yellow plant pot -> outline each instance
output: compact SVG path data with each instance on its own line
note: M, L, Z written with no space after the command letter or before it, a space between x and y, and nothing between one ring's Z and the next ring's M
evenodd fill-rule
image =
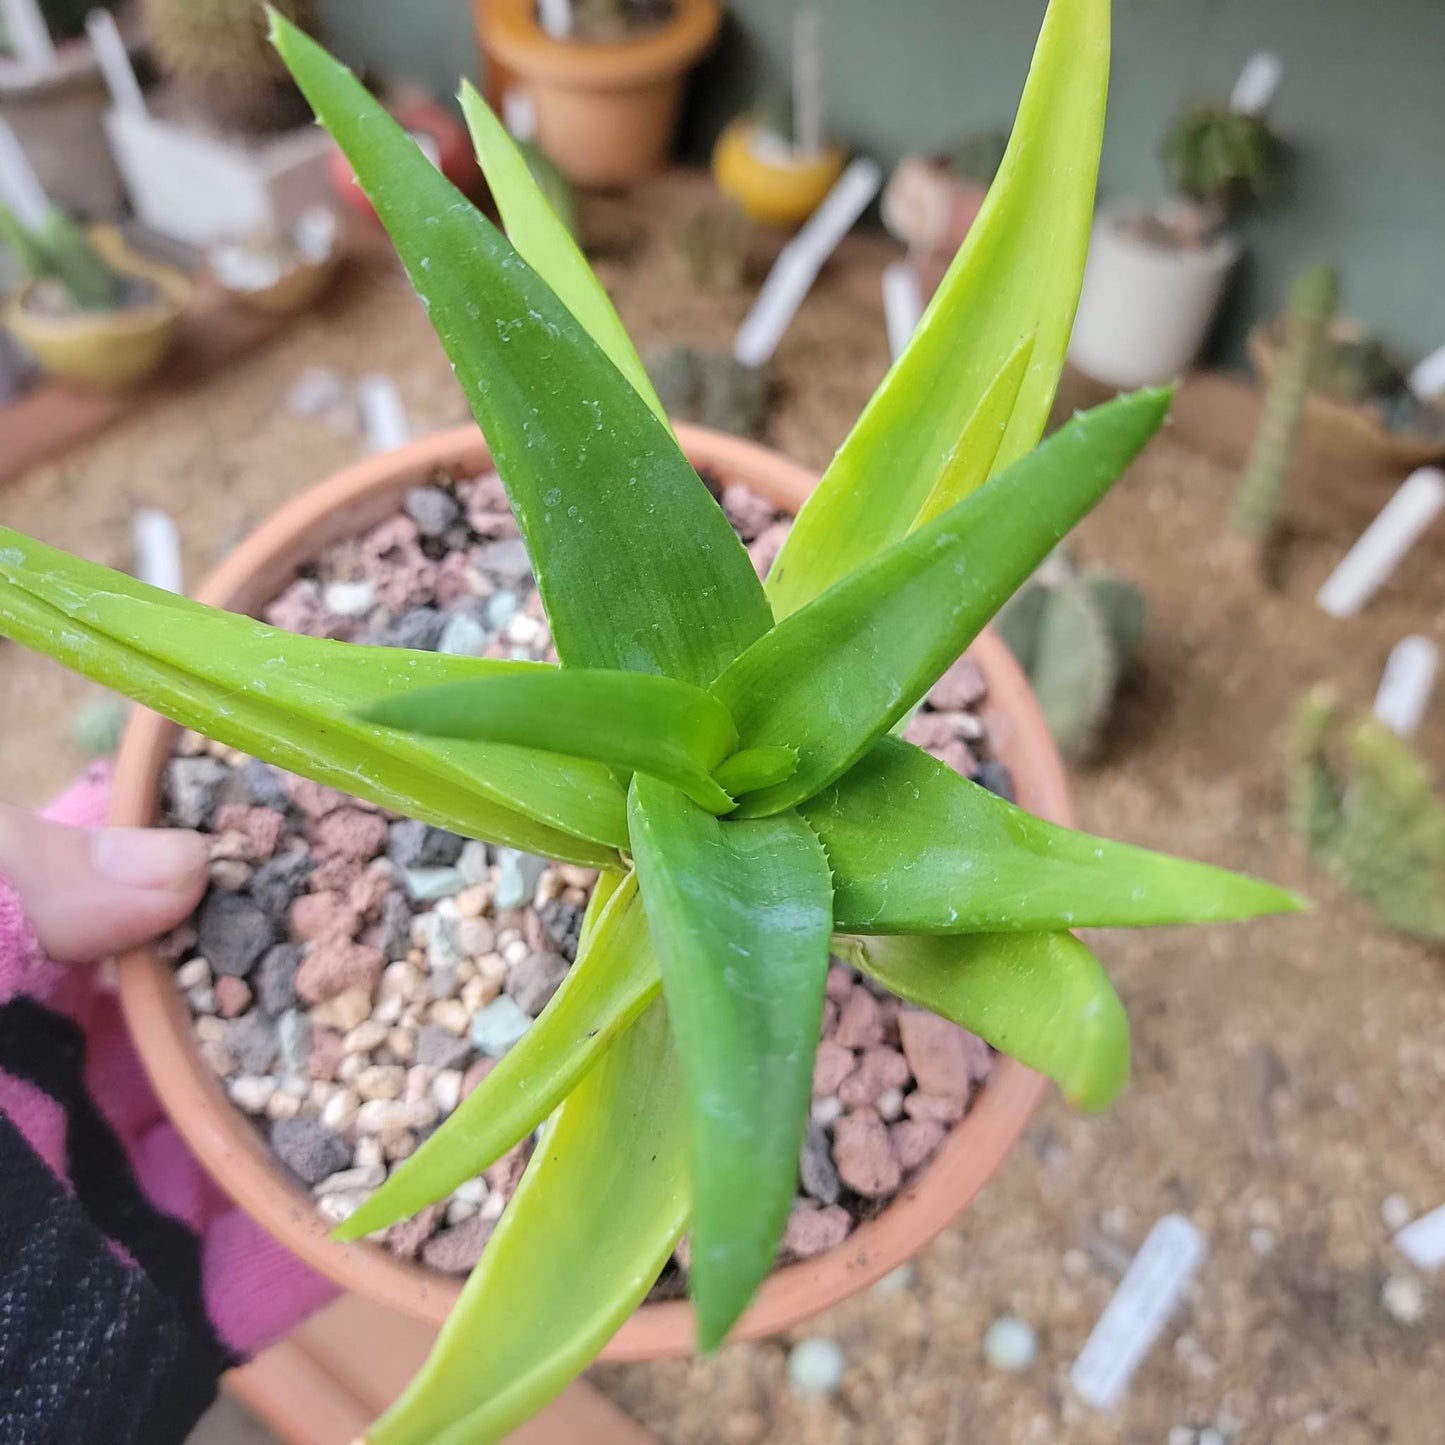
M176 269L143 260L128 249L117 232L101 227L91 234L92 243L105 261L117 271L152 281L159 294L143 305L115 311L78 312L68 316L48 316L26 307L35 285L26 286L8 305L6 319L9 329L48 374L58 380L98 390L117 391L135 387L154 373L168 353L192 291L191 282Z
M792 229L801 225L819 206L843 170L847 156L840 148L831 145L812 157L774 157L758 145L759 129L751 120L737 120L725 128L714 149L712 167L715 181L721 193L734 200L753 221Z

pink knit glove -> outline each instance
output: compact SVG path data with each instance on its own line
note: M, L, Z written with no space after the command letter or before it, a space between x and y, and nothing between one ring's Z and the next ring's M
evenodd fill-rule
M133 1354L160 1374L148 1383L158 1401L178 1394L158 1362L170 1349L183 1373L195 1375L197 1359L213 1363L210 1379L278 1338L335 1292L236 1209L202 1170L164 1115L130 1043L113 989L91 962L164 931L190 914L206 886L206 849L196 834L104 828L110 773L105 764L93 768L40 819L0 806L0 1133L5 1184L0 1219L0 1360L24 1361L27 1379L11 1382L0 1364L0 1437L6 1441L103 1437L82 1434L64 1372L44 1392L32 1377L46 1374L45 1361L79 1350L92 1402L105 1399L108 1367L120 1373L111 1383L127 1398L140 1388L135 1363L127 1363L126 1330L137 1336ZM162 1440L173 1432L155 1414L137 1418L135 1439ZM110 1412L103 1439L130 1439ZM28 1387L39 1403L9 1394ZM58 1425L47 1410L69 1411Z

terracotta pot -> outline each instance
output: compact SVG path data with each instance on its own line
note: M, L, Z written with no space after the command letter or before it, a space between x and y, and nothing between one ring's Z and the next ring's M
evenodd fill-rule
M674 0L674 13L665 23L628 38L597 43L554 39L539 28L534 0L473 0L478 35L489 65L503 69L526 89L535 107L538 144L575 183L600 187L626 186L661 168L666 161L682 97L684 76L712 43L721 19L720 0Z
M60 381L100 391L123 391L143 383L156 371L169 352L192 291L190 280L174 268L142 260L126 247L118 232L99 227L91 236L95 248L113 269L151 281L157 290L153 300L115 311L82 311L55 317L26 307L34 286L27 286L8 307L5 320L13 334L35 358L45 372Z
M156 1090L193 1151L237 1204L308 1263L352 1292L433 1325L442 1324L462 1284L400 1259L373 1243L334 1243L309 1194L283 1169L252 1124L232 1104L197 1049L189 1012L167 964L143 948L120 960L120 989L129 1026ZM920 1177L875 1218L861 1225L840 1248L772 1275L734 1333L735 1340L769 1337L854 1294L917 1253L963 1211L1020 1136L1046 1087L1044 1078L1004 1058L967 1114ZM373 526L397 509L405 492L442 469L476 474L490 465L486 445L474 427L447 431L353 466L293 500L248 537L207 580L197 595L206 602L246 612L265 606L323 547ZM1012 771L1022 805L1057 822L1072 821L1064 770L1027 683L1000 640L986 632L972 649L990 684L985 714L998 752ZM808 472L758 445L682 424L678 435L691 461L729 482L741 482L787 511L796 509L815 481ZM145 825L157 817L160 780L178 730L156 715L138 712L125 736L118 762L111 818L120 825ZM685 1356L693 1343L690 1305L677 1301L642 1306L608 1345L602 1359L625 1361Z

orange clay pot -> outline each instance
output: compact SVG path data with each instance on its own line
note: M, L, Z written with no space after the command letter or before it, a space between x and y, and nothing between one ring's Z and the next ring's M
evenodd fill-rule
M335 1243L306 1190L277 1161L256 1129L232 1104L198 1051L188 1011L168 965L142 948L120 959L120 988L127 1021L156 1091L193 1151L235 1202L300 1257L345 1289L433 1326L440 1326L459 1295L461 1282L399 1259L374 1243ZM733 1333L735 1341L770 1337L855 1294L919 1252L964 1210L1020 1136L1047 1087L1044 1079L1011 1059L1001 1059L964 1120L954 1127L935 1159L880 1215L862 1224L837 1250L774 1272ZM327 545L362 532L397 510L407 489L423 483L439 469L473 476L491 466L480 432L466 427L441 433L349 468L294 499L249 536L206 581L197 595L212 604L252 613L270 601ZM989 682L985 715L995 750L1011 771L1022 805L1058 823L1072 822L1064 769L1025 678L999 639L985 631L971 650ZM691 461L728 483L740 482L786 511L797 509L815 481L811 474L763 447L693 426L679 425L678 436ZM138 711L119 752L111 819L119 825L148 825L157 817L160 780L178 729L156 715ZM690 1304L674 1301L642 1306L602 1352L604 1361L635 1361L686 1356L694 1346Z
M666 163L687 73L713 42L723 13L719 0L675 0L671 18L632 37L604 42L553 39L539 27L534 0L473 0L479 40L489 65L500 69L526 90L535 104L538 146L577 184L604 188L629 185L660 169Z

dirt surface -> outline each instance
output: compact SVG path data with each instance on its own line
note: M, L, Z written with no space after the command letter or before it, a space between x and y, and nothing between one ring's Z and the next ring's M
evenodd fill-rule
M1152 605L1146 659L1122 706L1108 757L1075 781L1081 823L1098 832L1251 870L1307 890L1318 902L1310 916L1234 928L1097 937L1134 1021L1136 1081L1105 1118L1077 1118L1055 1101L967 1216L918 1261L910 1282L835 1310L807 1329L837 1339L849 1364L838 1394L800 1402L785 1386L786 1342L727 1350L708 1363L598 1369L593 1378L669 1445L884 1445L1162 1442L1211 1427L1237 1442L1425 1445L1440 1438L1438 1382L1445 1370L1445 1301L1439 1281L1419 1278L1420 1318L1398 1319L1380 1301L1386 1279L1418 1281L1390 1245L1381 1203L1398 1194L1413 1215L1445 1201L1445 960L1389 934L1310 871L1286 833L1278 760L1281 728L1299 691L1324 678L1367 706L1390 645L1409 631L1445 642L1445 578L1438 539L1419 549L1361 619L1335 623L1312 606L1313 592L1339 553L1338 542L1304 536L1285 555L1281 591L1265 591L1220 541L1232 472L1166 433L1079 533L1079 552L1133 577ZM418 429L456 419L464 410L419 310L394 280L183 401L152 409L91 447L0 492L0 520L110 562L126 564L131 507L158 503L178 516L192 580L250 523L317 476L360 453L360 441L288 414L283 397L304 365L390 372L401 383ZM779 397L770 440L802 462L824 462L886 364L871 244L825 278L778 354ZM1069 1397L1066 1372L1149 1225L1168 1210L1188 1215L1210 1246L1187 1304L1144 1364L1117 1413L1098 1418ZM694 191L664 189L631 210L612 202L591 217L605 243L602 267L638 337L725 345L747 301L707 294L687 281L665 236ZM0 797L35 803L77 766L65 731L86 686L1 643ZM989 1322L1012 1311L1039 1332L1038 1362L1018 1376L989 1369L980 1349ZM1420 742L1439 770L1445 766L1445 707L1437 700ZM654 218L650 236L633 229L638 214Z

